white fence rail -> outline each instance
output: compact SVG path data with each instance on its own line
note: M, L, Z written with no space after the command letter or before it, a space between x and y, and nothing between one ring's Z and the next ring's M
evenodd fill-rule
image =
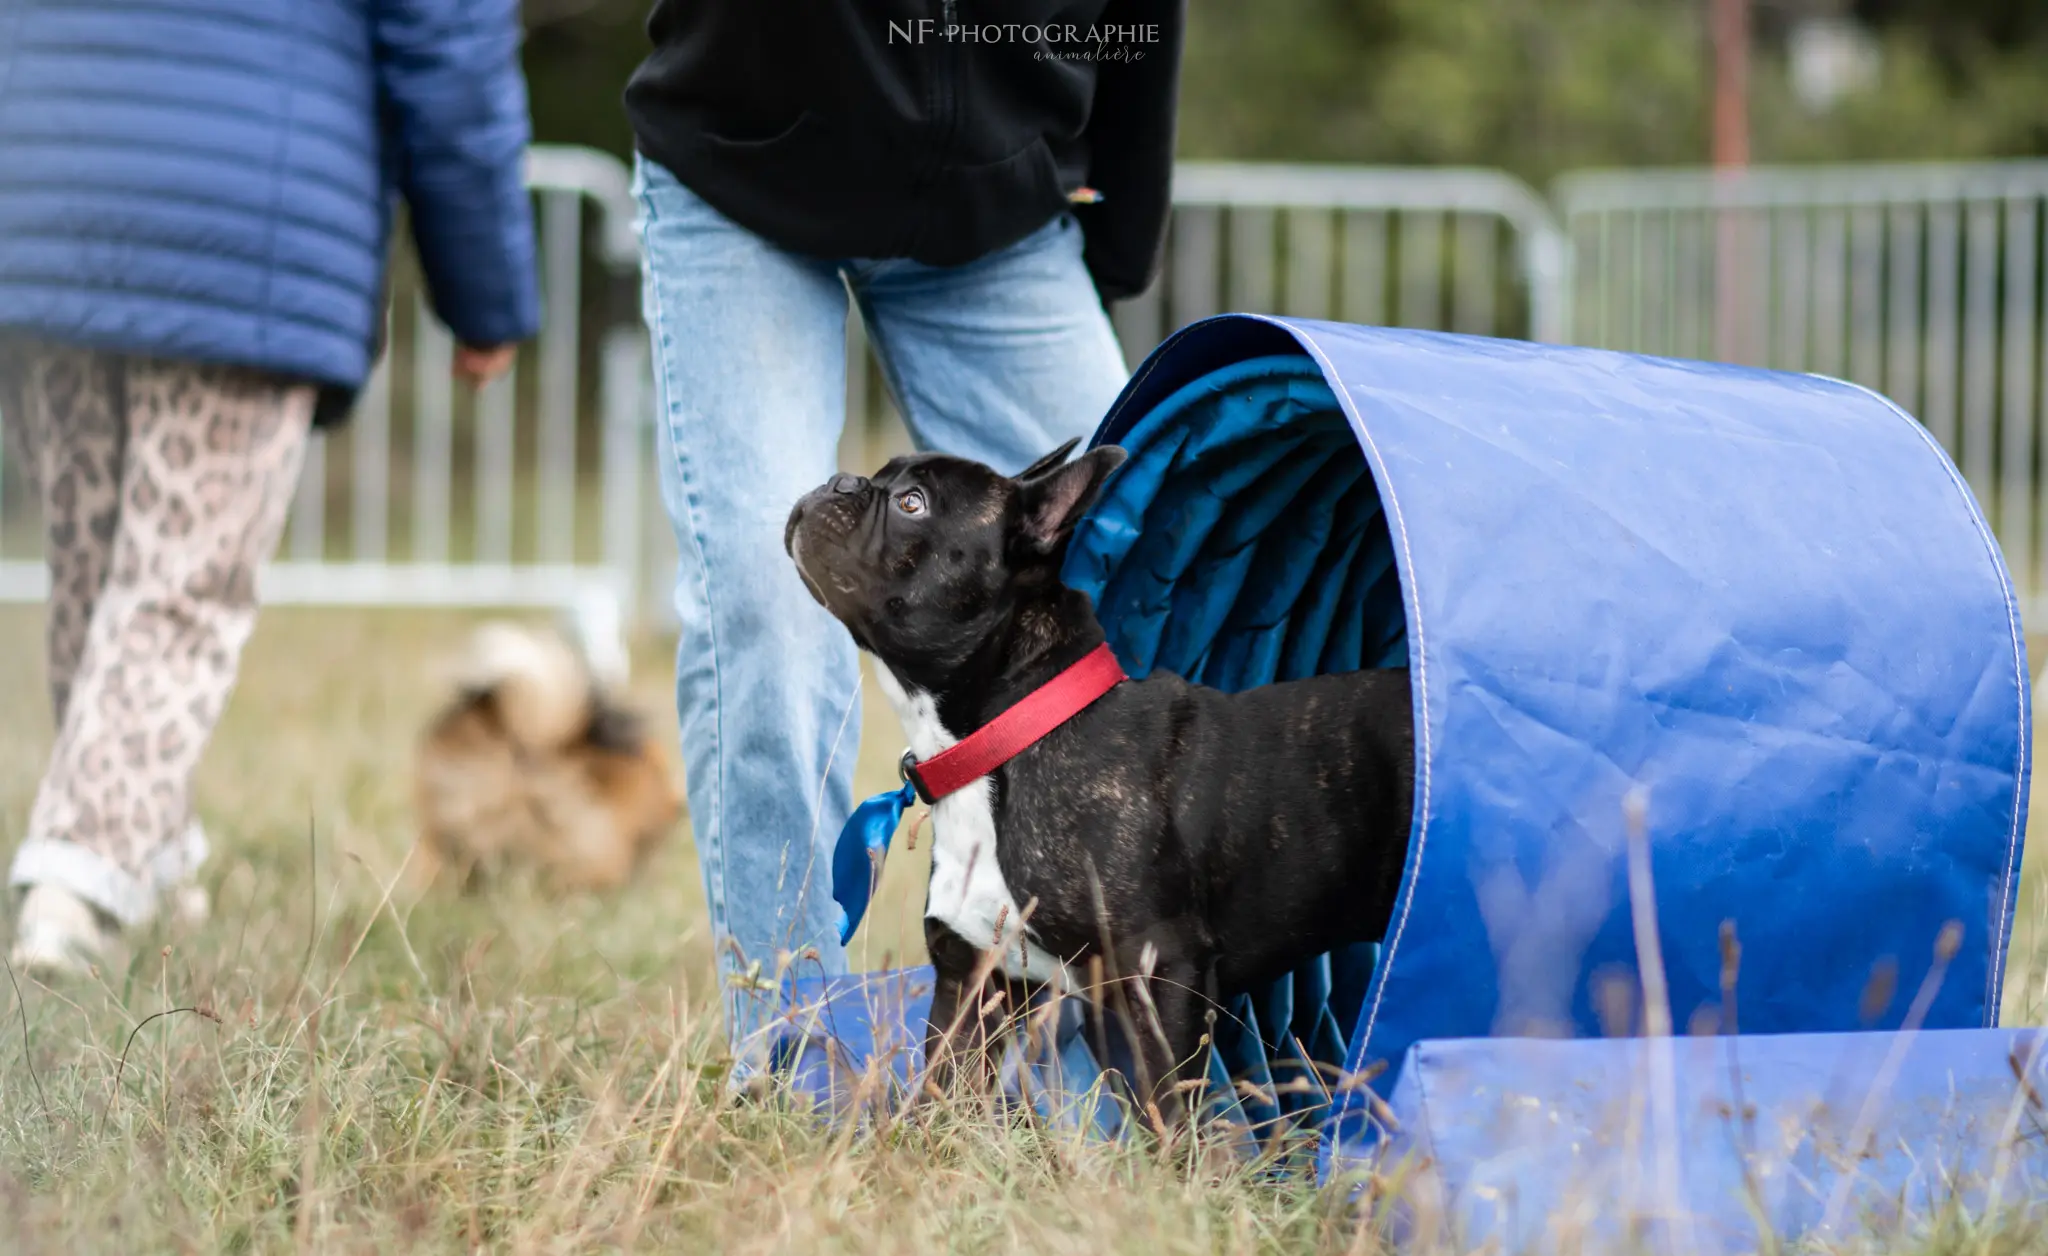
M1222 310L1249 310L1585 344L1839 375L1888 393L1950 448L1988 511L2032 611L2048 612L2048 280L2048 161L1988 164L1600 173L1561 179L1550 201L1501 172L1183 163L1160 283L1115 311L1119 333L1134 364L1172 329ZM473 398L451 383L449 338L424 309L411 268L399 267L390 344L350 425L314 444L283 550L263 575L265 597L283 603L589 607L620 616L666 609L674 550L654 491L647 342L638 321L635 210L625 166L600 152L541 147L529 159L540 222L545 326L512 375ZM849 319L849 458L864 464L904 440L855 317ZM44 586L36 513L0 466L0 601L41 598Z

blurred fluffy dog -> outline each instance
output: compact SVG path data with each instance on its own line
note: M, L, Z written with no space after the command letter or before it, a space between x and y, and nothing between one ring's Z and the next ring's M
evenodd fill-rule
M582 656L557 636L498 621L478 628L460 665L457 694L430 725L418 750L416 802L420 833L413 866L422 885L444 880L470 890L494 872L532 868L549 888L567 892L618 888L680 817L681 803L672 775L637 714L605 693Z

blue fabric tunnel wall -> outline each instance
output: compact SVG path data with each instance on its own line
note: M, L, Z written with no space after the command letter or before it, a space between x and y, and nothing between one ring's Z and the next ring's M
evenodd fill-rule
M1220 1026L1212 1076L1255 1083L1236 1090L1252 1121L1321 1102L1327 1149L1355 1146L1372 1135L1367 1088L1326 1087L1332 1065L1392 1096L1408 1049L1424 1039L1598 1035L1635 1024L1602 990L1636 966L1627 879L1625 798L1639 790L1674 1019L1719 1015L1722 922L1741 939L1740 1027L1744 1033L1840 1032L1897 1025L1905 999L1870 1020L1864 1001L1874 964L1895 964L1898 989L1918 988L1945 923L1959 922L1963 941L1926 1013L1930 1029L1993 1026L2016 893L2030 737L2025 651L2010 581L1976 504L1946 456L1916 422L1873 393L1830 380L1578 349L1301 321L1226 315L1183 329L1143 364L1095 438L1132 454L1074 540L1067 579L1094 598L1115 649L1134 676L1162 667L1223 689L1364 666L1410 668L1417 730L1416 813L1403 885L1384 944L1319 958L1270 990L1246 992ZM805 984L794 1002L821 1009L831 1033L791 1046L800 1081L824 1089L831 1065L917 1039L923 1013L914 973ZM1094 1064L1075 1031L1059 1058L1085 1074Z

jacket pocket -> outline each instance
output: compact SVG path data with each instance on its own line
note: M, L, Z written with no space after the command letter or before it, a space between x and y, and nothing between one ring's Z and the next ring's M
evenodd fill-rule
M720 124L707 124L700 137L710 151L736 155L760 154L775 149L795 146L817 130L817 113L806 109L781 130L761 136L746 135L746 127L730 127ZM731 134L734 129L741 131L738 135Z
M955 247L919 249L923 259L937 264L957 264L1019 241L1053 221L1068 210L1058 164L1047 141L1041 136L1004 158L989 162L955 166L946 171L933 199L946 224L938 238L956 242Z

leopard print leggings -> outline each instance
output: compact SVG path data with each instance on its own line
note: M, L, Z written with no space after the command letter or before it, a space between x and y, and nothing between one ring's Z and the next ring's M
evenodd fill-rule
M235 367L146 359L33 342L0 340L0 419L4 417L9 461L26 476L43 503L50 584L46 670L57 735L9 880L15 885L58 883L128 925L153 915L164 894L191 875L206 851L190 811L190 780L230 692L256 613L254 573L278 542L300 466L315 398L314 389Z

